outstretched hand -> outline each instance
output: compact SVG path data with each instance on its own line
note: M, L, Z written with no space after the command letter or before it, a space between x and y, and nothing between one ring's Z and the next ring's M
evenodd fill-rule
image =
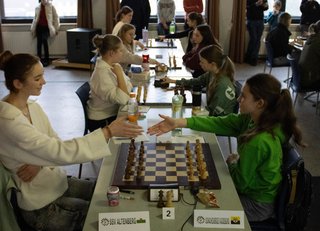
M148 129L147 133L151 135L155 135L159 136L172 130L176 128L177 127L176 122L176 120L168 116L167 116L160 114L159 115L163 120L160 122L156 124L149 128Z
M132 138L137 137L137 136L142 134L143 130L143 128L142 127L138 125L133 123L129 123L126 116L122 116L124 117L120 117L115 120L108 126L111 132L112 136L124 137L128 137Z

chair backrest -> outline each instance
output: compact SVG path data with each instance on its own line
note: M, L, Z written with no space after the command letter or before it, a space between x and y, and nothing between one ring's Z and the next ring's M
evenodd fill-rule
M85 121L84 135L86 135L88 132L88 124L87 107L87 102L89 98L90 87L89 82L86 82L80 86L76 91L76 93L78 96L81 102L83 109Z
M278 224L281 230L290 230L294 231L303 230L306 224L311 202L311 195L312 191L311 186L311 175L304 167L304 163L303 159L299 154L295 148L289 146L283 148L283 160L282 171L283 179L279 191L276 205L276 209Z
M234 85L235 87L235 96L237 100L238 98L239 97L241 93L242 85L239 81L235 81ZM235 106L234 107L233 113L234 111L234 113L238 113L239 109L239 104L238 99Z

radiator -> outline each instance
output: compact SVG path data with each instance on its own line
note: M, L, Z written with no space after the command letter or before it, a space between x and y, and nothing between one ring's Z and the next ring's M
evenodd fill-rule
M2 32L4 48L5 50L9 50L14 53L27 53L36 54L36 38L33 38L30 31L6 31ZM65 57L67 54L67 46L66 31L60 31L57 36L53 38L49 38L48 42L49 44L49 51L50 57Z

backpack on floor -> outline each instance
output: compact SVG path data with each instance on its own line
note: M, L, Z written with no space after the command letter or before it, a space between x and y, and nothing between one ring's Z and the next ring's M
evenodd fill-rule
M299 231L303 230L307 223L307 220L310 213L310 209L312 193L312 185L311 181L312 177L308 170L304 166L304 162L302 158L298 153L297 150L292 147L284 148L283 157L283 179L282 184L280 190L279 198L280 207L279 205L278 217L280 224L281 231L282 230Z

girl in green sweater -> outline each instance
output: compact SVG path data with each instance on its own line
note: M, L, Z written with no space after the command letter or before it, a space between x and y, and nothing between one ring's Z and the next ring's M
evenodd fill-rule
M274 76L267 74L257 74L247 80L238 99L240 108L240 114L230 114L226 116L216 117L197 117L177 119L173 119L164 115L160 115L164 120L153 126L148 129L148 133L152 135L156 134L157 136L177 128L190 128L196 130L215 133L220 135L233 136L238 137L238 154L230 154L226 161L232 178L249 221L262 221L274 216L274 204L280 183L282 179L281 173L282 157L282 145L286 144L292 137L294 142L304 147L302 140L301 132L297 126L290 93L287 89L281 89L281 84Z
M235 70L233 63L228 56L223 54L223 50L219 46L215 45L210 45L205 47L199 52L200 64L202 68L206 73L202 74L197 78L176 80L164 77L162 83L176 83L177 85L206 87L206 95L207 103L206 108L209 112L209 116L219 116L226 115L235 111L237 107L237 103L236 96L234 76Z

